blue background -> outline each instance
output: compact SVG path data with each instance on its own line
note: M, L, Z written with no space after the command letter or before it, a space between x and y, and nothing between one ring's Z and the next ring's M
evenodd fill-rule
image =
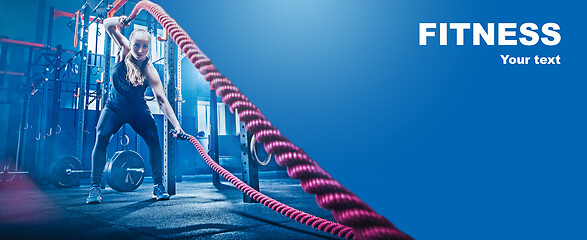
M418 239L585 239L586 209L586 97L584 28L580 7L569 1L411 1L407 3L392 1L293 0L277 1L157 1L186 31L223 74L231 79L282 133L305 151L335 178L404 231ZM465 32L465 46L455 46L454 31L449 31L448 46L438 46L438 38L429 39L429 46L418 46L418 26L420 22L449 22L488 23L513 22L519 24L535 22L539 27L548 22L559 23L562 40L557 46L549 47L539 43L534 46L473 46L470 29ZM560 56L562 65L503 65L500 54L516 56Z

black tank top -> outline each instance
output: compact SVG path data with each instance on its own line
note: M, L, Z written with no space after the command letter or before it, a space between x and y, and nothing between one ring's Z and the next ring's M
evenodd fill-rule
M107 106L114 109L139 109L148 108L144 96L146 90L149 85L146 79L143 84L135 87L127 79L127 69L124 61L120 61L115 66L112 73L112 81L111 81L109 97L107 102ZM147 58L141 65L139 68L142 72L149 60L149 59Z

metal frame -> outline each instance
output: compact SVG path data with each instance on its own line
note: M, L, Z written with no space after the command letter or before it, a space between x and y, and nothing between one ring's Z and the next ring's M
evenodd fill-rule
M209 146L209 151L210 149L209 155L213 161L219 164L219 160L218 137L218 127L217 104L217 98L215 90L211 89L210 92L210 123ZM219 184L220 182L219 174L215 170L212 174L212 180L213 184Z
M83 160L84 133L86 102L87 89L88 66L88 27L89 23L90 9L86 3L83 7L83 15L89 17L84 17L83 22L81 34L81 39L80 43L82 47L81 53L80 76L80 88L77 105L77 120L76 157L82 161Z
M181 69L182 61L185 57L186 55L182 53L181 49L178 46L177 50L177 54L178 56L176 69L177 67L177 77L176 75L177 82L177 86L176 88L178 97L181 97L182 82L181 73L182 75ZM181 158L177 158L176 165L175 163L176 169L176 182L182 182L182 169L180 164L181 160ZM179 122L183 127L182 106L182 101L178 101L181 99L178 99L177 104L177 109L176 114ZM150 20L153 17L149 17ZM156 30L155 32L155 37L156 35Z
M39 126L39 134L35 143L35 151L33 152L34 174L33 179L42 181L45 173L41 171L40 164L47 162L47 156L51 157L53 152L51 147L53 134L53 127L57 125L57 114L55 113L58 109L59 103L59 94L54 92L59 92L60 84L60 73L63 67L61 58L64 52L75 53L70 50L65 50L59 45L55 48L50 47L52 31L54 7L50 9L47 40L45 45L41 44L14 40L2 39L2 55L5 59L8 44L22 45L28 47L28 58L26 74L23 74L27 80L24 88L22 112L20 116L16 157L15 170L24 169L26 160L28 142L26 139L28 135L28 130L32 127L29 123L30 115L30 108L32 104L32 96L38 89L36 88L42 84L41 106L38 117L37 123ZM32 70L32 66L37 64L41 59L45 59L45 71L43 76L33 80ZM48 83L51 78L55 80L53 92L53 97L51 105L49 101L49 92L50 88ZM33 64L33 52L39 49L43 52ZM50 114L49 111L49 106L54 106ZM52 76L49 75L51 68L53 72ZM2 61L0 58L0 66ZM3 73L0 77L4 77Z
M111 55L112 51L111 47L112 43L112 40L109 34L105 34L104 41L104 58L103 81L104 81L101 85L102 96L104 96L108 97L110 84L111 61ZM101 108L99 109L104 109L106 102L105 98L100 104L101 104ZM105 182L103 179L100 185L100 189L105 189ZM100 116L101 112L96 112L97 117L99 120L99 114ZM138 153L138 148L137 151Z
M15 171L18 171L18 163L21 162L22 164L23 169L25 165L26 149L28 141L25 140L28 135L28 130L31 126L28 126L30 109L31 94L25 88L25 92L23 94L23 105L19 127L17 148L16 161L16 167ZM27 69L27 75L26 73L27 80L31 80L31 78L33 51L35 51L31 48L29 48L28 62ZM6 54L5 52L2 53ZM37 170L34 171L37 172Z
M63 50L61 49L61 45L58 45L55 59L53 63L54 74L53 77L53 89L52 110L50 115L49 128L50 129L45 140L48 147L41 148L39 152L43 152L43 156L46 158L53 159L54 154L55 138L55 131L57 124L58 126L59 113L61 102L61 87L62 83L60 79L61 73L62 67L63 69L61 58L62 60L62 56ZM50 84L46 83L45 85L47 86ZM47 94L43 94L48 96L48 91ZM42 131L43 134L46 131Z
M111 47L112 43L112 40L109 34L105 34L104 43L104 58L103 81L104 81L101 85L102 96L108 96L109 92L110 83L111 65L111 55L112 51ZM101 109L105 108L106 100L103 100L101 103Z
M19 127L18 141L17 145L16 166L16 171L18 171L18 163L22 161L22 166L24 166L25 160L27 143L26 138L30 126L28 126L31 95L27 93L23 93L25 94L24 99L20 122Z
M46 137L48 121L48 116L49 88L48 79L49 81L48 71L45 71L44 81L43 86L41 106L40 112L40 116L38 124L39 124L39 135L36 144L37 149L35 157L36 158L35 162L36 162L38 166L44 165L46 161L43 157L47 156L46 153L47 148L46 147ZM37 175L41 181L49 177L47 173L41 172L37 173ZM60 57L59 60L60 63Z
M167 118L164 118L164 129L163 133L164 137L164 149L163 182L166 187L169 194L174 196L176 193L176 182L175 171L177 155L177 140L170 135L169 132L173 127ZM170 37L165 41L164 82L164 89L173 111L177 113L182 108L178 108L178 101L175 101L176 97L177 66L177 46Z
M243 166L243 170L242 174L243 178L243 182L247 184L253 188L258 191L259 189L259 177L258 166L256 162L252 157L249 151L249 144L252 138L252 134L248 133L245 129L245 125L243 121L240 124L240 134L239 134L241 142L241 151L242 153L241 158ZM256 201L249 197L247 194L243 193L243 202L250 203L255 203Z

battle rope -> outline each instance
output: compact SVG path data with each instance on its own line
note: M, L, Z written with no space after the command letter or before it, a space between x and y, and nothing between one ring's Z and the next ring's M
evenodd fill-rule
M177 138L190 141L198 151L199 153L209 166L223 177L233 184L233 185L256 201L270 208L275 211L295 220L317 229L348 239L352 239L354 235L353 231L350 227L321 218L296 209L271 198L261 193L248 185L239 179L227 170L214 161L204 149L196 138L188 134L180 133ZM176 134L176 130L171 130L171 134Z
M285 165L289 176L292 178L301 180L301 186L305 192L314 194L317 202L320 207L331 210L336 221L352 228L357 239L413 239L398 229L384 217L378 214L358 197L334 179L314 161L300 148L296 146L279 132L265 117L257 107L246 98L229 80L218 71L211 61L196 45L184 30L158 5L147 0L143 0L135 6L126 23L135 18L143 8L153 15L182 50L198 70L210 84L210 88L215 90L224 103L228 105L231 112L237 109L240 120L244 122L247 131L254 134L260 142L264 143L265 149L276 156L276 162L281 166Z

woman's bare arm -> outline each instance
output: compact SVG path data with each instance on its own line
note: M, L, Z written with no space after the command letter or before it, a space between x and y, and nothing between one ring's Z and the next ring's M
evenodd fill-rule
M126 27L127 26L122 26L122 22L126 17L124 16L120 16L122 17L114 17L108 18L103 21L103 24L107 32L119 48L122 54L121 56L123 60L125 55L126 56L130 50L130 43L128 39L121 33L117 27L118 26Z
M161 110L168 119L178 133L182 133L183 131L171 106L164 92L163 86L159 76L157 72L152 63L148 63L144 71L148 82L153 91L154 95Z

